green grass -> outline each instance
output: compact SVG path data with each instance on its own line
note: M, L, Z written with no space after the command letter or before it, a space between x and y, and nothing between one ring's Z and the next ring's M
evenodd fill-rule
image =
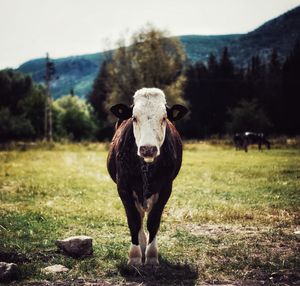
M121 283L127 281L148 282L160 285L191 285L203 282L214 283L221 281L261 281L268 283L292 283L300 279L299 239L294 232L300 229L299 217L300 205L300 149L284 148L260 152L252 148L247 153L227 147L191 143L185 145L183 165L180 173L175 181L172 195L165 209L158 237L160 252L160 267L156 269L143 268L136 270L126 266L127 256L130 240L125 214L114 184L106 171L107 144L54 145L50 148L43 146L25 151L10 150L0 152L0 260L16 262L20 267L19 283L47 280L67 282L80 277L88 281L100 280ZM57 253L54 241L72 235L88 235L93 237L94 256L84 259L73 259ZM51 276L41 273L40 269L53 264L62 264L71 269L67 274Z

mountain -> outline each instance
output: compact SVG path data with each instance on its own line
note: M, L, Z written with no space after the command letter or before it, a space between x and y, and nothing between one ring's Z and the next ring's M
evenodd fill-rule
M181 36L180 38L184 46L185 46L188 57L194 62L199 60L202 61L206 61L210 52L211 52L218 56L221 54L222 49L226 46L228 47L232 59L236 65L243 67L247 66L250 61L252 56L258 55L265 60L271 55L273 49L276 49L280 57L283 58L288 55L298 39L300 40L300 5L294 9L278 17L267 22L253 31L246 34L215 36Z
M188 59L193 63L200 61L206 61L211 53L216 54L214 55L219 55L222 50L225 46L229 46L236 41L242 36L238 34L234 34L232 35L215 35L207 36L195 35L191 35L179 36L179 38L182 43L187 55Z
M281 57L286 57L294 46L297 40L300 40L300 5L294 9L278 17L267 22L250 33L243 35L235 42L230 47L231 55L236 54L236 62L243 65L247 64L253 55L258 55L264 58L268 57L271 53L272 49L276 49L278 53Z
M293 47L297 39L300 39L300 6L278 17L267 22L253 31L246 34L220 35L209 36L193 35L178 36L185 49L188 59L193 63L199 61L206 61L211 52L218 56L220 55L223 48L227 46L232 59L236 65L243 67L247 66L250 61L252 56L258 55L265 59L269 57L274 47L281 58L286 57ZM73 89L77 95L84 97L90 90L94 79L107 53L99 53L68 57L54 60L57 74L59 78L53 82L52 87L54 98L67 94ZM43 82L45 70L45 59L41 58L28 61L21 65L18 69L22 72L31 74L33 79L38 82Z
M58 79L54 80L52 83L52 91L55 99L63 95L69 94L71 89L73 89L77 95L84 97L91 88L94 79L104 58L105 53L97 53L93 54L78 56L73 56L54 60L56 73L58 75ZM45 58L41 58L28 61L21 65L18 69L22 72L26 73L31 74L34 81L39 82L43 82L45 73Z

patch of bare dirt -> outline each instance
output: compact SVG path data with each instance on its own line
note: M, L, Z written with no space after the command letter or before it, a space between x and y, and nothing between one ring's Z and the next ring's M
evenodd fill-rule
M6 262L9 263L25 263L30 261L27 256L21 253L16 252L12 252L0 251L0 261Z
M26 286L72 286L115 286L118 284L112 284L104 281L96 280L91 281L82 279L75 279L77 280L61 281L46 281L48 280L39 281L25 282L17 285ZM128 286L132 286L130 285L128 284Z
M59 257L60 255L58 251L53 249L54 250L50 250L41 252L34 252L25 254L13 251L1 251L0 249L0 261L4 261L10 263L14 263L18 264L27 263L38 260L41 261L46 262L56 257Z
M117 266L120 273L124 278L126 282L137 283L132 285L145 285L149 286L160 285L195 285L198 278L198 270L190 265L188 264L174 264L167 261L161 258L159 267L144 266L137 268L121 264Z
M275 272L270 275L267 273L259 269L254 269L245 274L245 281L258 281L260 284L257 285L278 285L282 286L291 285L300 285L300 272L298 271L286 270L282 270ZM251 285L255 285L253 284L248 284Z

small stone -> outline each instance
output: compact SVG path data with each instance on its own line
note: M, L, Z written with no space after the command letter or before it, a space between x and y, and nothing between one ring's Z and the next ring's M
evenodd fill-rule
M55 265L49 266L45 268L41 269L42 272L46 274L52 274L65 272L69 271L69 269L62 265L57 264Z
M18 273L18 268L16 264L12 263L0 262L0 282L7 282L12 281L17 279Z
M92 238L88 236L72 236L74 237L70 237L63 240L57 240L56 243L57 247L67 255L77 258L82 257L88 256L92 255L93 251L92 246Z

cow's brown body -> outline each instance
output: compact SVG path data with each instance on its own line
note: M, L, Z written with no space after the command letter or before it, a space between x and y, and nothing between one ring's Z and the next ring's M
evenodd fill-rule
M146 164L137 154L137 148L133 132L133 123L131 118L122 122L116 131L111 143L107 161L107 165L110 176L117 185L118 192L125 208L126 213L131 236L132 245L139 245L139 232L142 226L143 215L141 215L141 209L148 212L147 228L149 232L149 245L155 239L160 223L161 216L165 205L169 199L172 189L172 184L180 169L182 161L182 145L180 137L174 125L167 119L166 135L164 142L160 149L161 153L151 164ZM148 200L155 198L152 202L151 209L143 208L144 198ZM145 194L144 179L145 174L146 174L149 185L147 189L147 194ZM147 165L147 171L143 175L142 167Z

